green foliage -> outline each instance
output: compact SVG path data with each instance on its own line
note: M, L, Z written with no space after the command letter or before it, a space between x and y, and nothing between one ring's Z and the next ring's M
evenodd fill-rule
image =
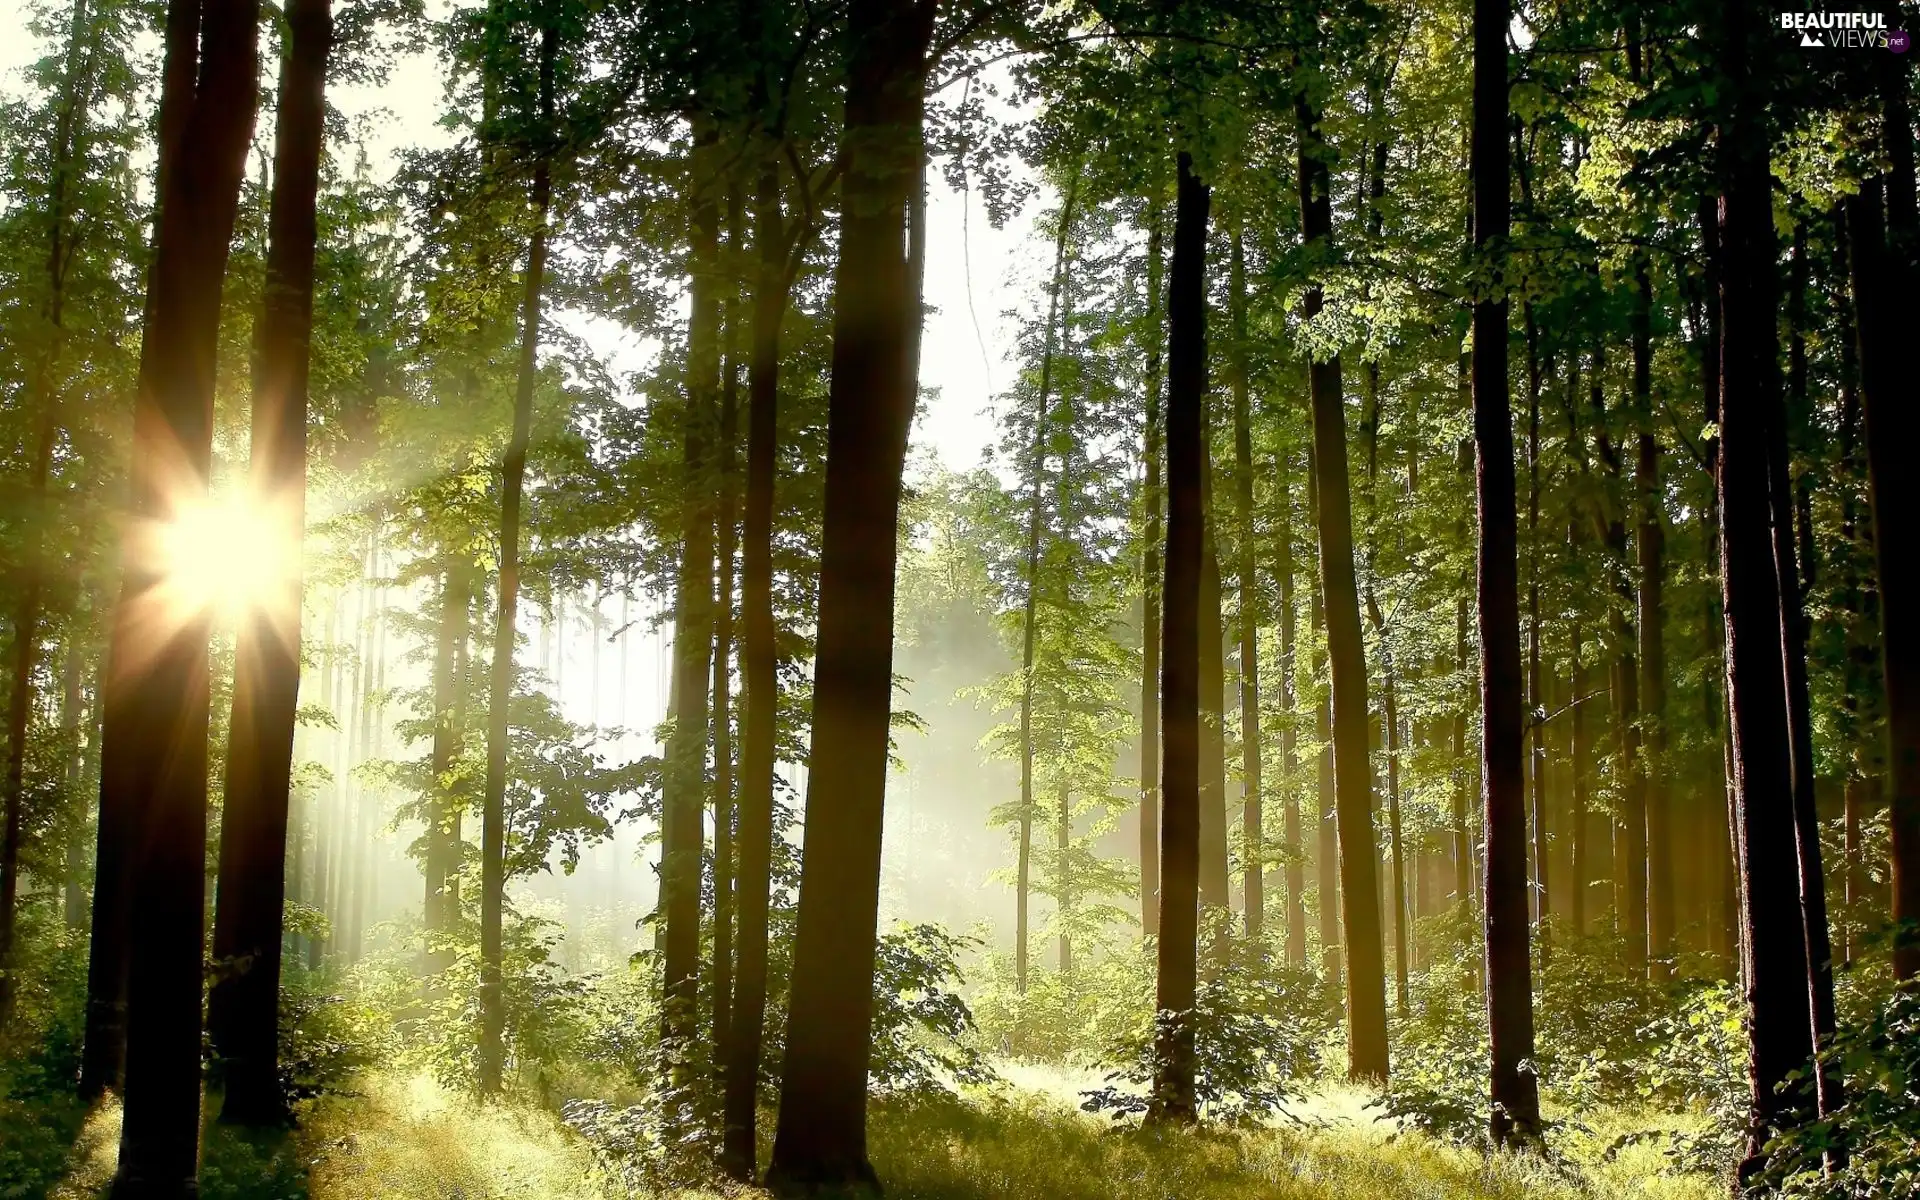
M1192 1013L1183 1016L1194 1032L1196 1101L1201 1118L1229 1125L1258 1124L1283 1113L1320 1066L1320 1047L1338 1020L1321 980L1310 972L1271 963L1250 966L1235 960L1202 981ZM1161 1031L1177 1014L1162 1011L1137 1022L1107 1048L1106 1060L1113 1068L1104 1087L1084 1093L1081 1107L1088 1112L1110 1111L1116 1119L1146 1112L1148 1090L1155 1075Z

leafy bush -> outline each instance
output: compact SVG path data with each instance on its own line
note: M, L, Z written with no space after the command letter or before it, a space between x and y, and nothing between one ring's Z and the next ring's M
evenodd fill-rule
M1194 1029L1196 1101L1201 1118L1228 1124L1254 1124L1283 1109L1297 1093L1297 1084L1319 1068L1319 1046L1339 1018L1319 977L1309 971L1268 962L1253 967L1237 959L1201 984L1189 1019ZM1159 1061L1159 1034L1177 1014L1156 1012L1124 1031L1109 1048L1107 1060L1113 1067L1104 1087L1083 1093L1082 1109L1089 1112L1110 1111L1116 1119L1145 1112Z
M1845 1088L1844 1105L1828 1119L1811 1121L1782 1133L1769 1144L1769 1168L1760 1182L1777 1188L1781 1196L1815 1200L1913 1200L1920 1197L1920 982L1910 980L1885 992L1883 1001L1861 1020L1843 1027L1822 1057L1839 1067ZM1823 1170L1822 1154L1837 1142L1845 1146L1845 1163L1830 1172Z

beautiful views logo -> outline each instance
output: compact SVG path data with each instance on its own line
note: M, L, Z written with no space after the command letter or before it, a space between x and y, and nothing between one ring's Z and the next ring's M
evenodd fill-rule
M1896 53L1904 53L1911 41L1905 31L1889 31L1884 12L1796 12L1780 14L1780 29L1799 33L1799 46L1810 48L1889 49Z

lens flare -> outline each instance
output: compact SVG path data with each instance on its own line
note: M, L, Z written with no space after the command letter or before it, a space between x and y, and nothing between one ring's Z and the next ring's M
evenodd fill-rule
M227 622L270 602L292 577L297 555L269 508L236 500L199 503L184 508L155 532L166 607L181 616L209 612Z

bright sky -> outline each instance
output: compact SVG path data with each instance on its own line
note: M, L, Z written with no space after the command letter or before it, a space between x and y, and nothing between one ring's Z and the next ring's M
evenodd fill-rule
M995 436L987 410L995 390L1006 388L1015 374L1011 356L1017 328L1004 315L1023 296L1035 295L1040 282L1030 225L1039 203L1032 203L1004 230L993 230L976 192L969 203L936 172L929 173L928 246L925 299L932 308L923 337L922 383L935 390L915 425L914 451L930 450L951 469L972 468ZM421 54L401 60L385 88L337 87L330 97L349 117L375 116L359 126L375 174L390 173L398 151L409 146L446 144L449 134L435 125L444 74L430 54ZM20 70L43 52L43 43L25 33L27 6L23 0L0 0L0 28L13 35L0 38L0 90L12 96L21 90ZM646 361L647 349L612 324L562 314L561 319L606 358L618 378Z

